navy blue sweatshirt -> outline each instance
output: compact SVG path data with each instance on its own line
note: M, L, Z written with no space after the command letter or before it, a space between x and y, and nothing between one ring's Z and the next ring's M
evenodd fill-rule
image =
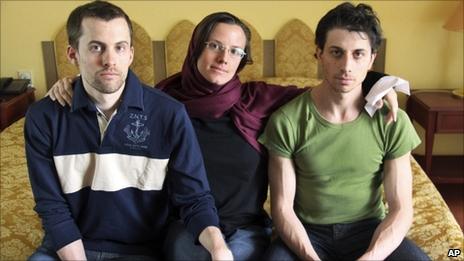
M134 74L129 71L121 101L116 113L109 123L102 140L97 117L98 110L87 95L80 80L75 82L72 107L63 107L46 97L31 106L26 116L25 130L26 152L30 179L36 204L35 209L41 218L46 234L50 236L56 250L78 239L82 239L86 249L131 254L156 252L161 246L171 204L177 208L189 231L197 238L200 232L207 226L218 226L218 218L207 180L199 147L191 124L183 105L160 91L142 85Z

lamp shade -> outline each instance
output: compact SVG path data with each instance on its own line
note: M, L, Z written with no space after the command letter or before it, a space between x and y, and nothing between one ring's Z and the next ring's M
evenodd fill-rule
M443 26L446 30L455 31L463 31L464 26L463 23L463 1L460 1L460 3L458 7Z

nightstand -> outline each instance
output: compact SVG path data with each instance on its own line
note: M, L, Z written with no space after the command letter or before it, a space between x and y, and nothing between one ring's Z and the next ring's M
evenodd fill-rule
M457 183L464 184L464 178L462 173L456 177L452 177L436 176L432 175L432 157L434 138L435 133L464 133L464 99L455 96L449 91L415 91L408 99L406 110L411 120L414 120L425 129L425 170L434 183Z
M35 101L34 88L30 88L25 92L20 94L14 95L0 95L0 131L1 131L19 119L24 116L30 104L31 104Z

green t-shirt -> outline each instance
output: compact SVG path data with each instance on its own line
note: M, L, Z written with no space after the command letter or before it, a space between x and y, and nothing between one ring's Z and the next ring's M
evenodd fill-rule
M388 113L388 108L384 107L376 113L372 118L364 111L352 122L341 124L333 124L324 119L318 112L308 91L297 97L281 108L272 115L259 141L273 153L293 160L296 174L296 193L294 203L294 209L299 218L305 223L320 224L348 223L372 217L383 218L385 213L381 192L383 161L397 158L407 153L420 144L420 140L405 112L399 109L396 123L387 125L384 120L384 116Z

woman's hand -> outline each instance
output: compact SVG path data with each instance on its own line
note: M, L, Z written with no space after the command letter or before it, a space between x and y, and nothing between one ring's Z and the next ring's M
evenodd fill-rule
M395 90L392 88L384 97L384 98L387 102L390 110L388 114L385 118L386 123L389 124L392 122L396 122L399 105L398 107L398 98ZM383 107L383 100L381 99L375 104L378 110L379 109Z
M64 106L68 105L71 106L72 102L73 91L72 86L72 82L75 80L66 76L64 79L58 80L46 94L46 96L49 96L53 101L57 101L60 105Z

